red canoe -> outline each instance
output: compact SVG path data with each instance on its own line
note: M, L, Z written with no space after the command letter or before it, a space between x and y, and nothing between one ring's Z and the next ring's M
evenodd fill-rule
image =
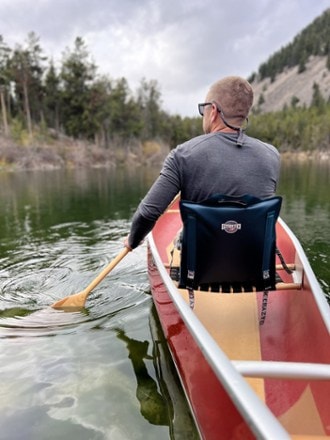
M174 238L182 225L177 200L158 221L148 239L148 269L153 298L165 336L199 431L202 438L208 440L217 439L321 439L330 438L330 308L298 240L280 218L277 224L277 245L286 261L293 269L292 276L286 273L277 260L278 270L283 282L276 291L269 292L266 318L263 326L259 324L262 307L263 292L224 294L220 293L195 291L195 308L189 308L188 294L185 289L179 289L169 275Z

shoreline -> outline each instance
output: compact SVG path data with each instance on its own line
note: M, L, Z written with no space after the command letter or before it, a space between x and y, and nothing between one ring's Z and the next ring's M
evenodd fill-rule
M33 145L18 145L0 137L0 172L10 172L65 169L102 168L108 169L126 166L136 167L143 166L161 166L170 149L169 145L153 140L142 142L130 142L123 144L112 144L107 148L103 148L91 143L79 140L63 139L49 143L37 143ZM330 162L330 148L329 150L287 151L280 152L281 162L303 162L326 163Z
M312 151L306 151L284 152L280 152L281 160L290 161L297 161L301 162L306 161L310 161L325 162L330 160L330 151L314 151L310 150Z
M5 140L0 138L0 172L15 172L26 171L72 169L104 168L109 169L124 166L140 166L144 165L157 166L161 165L169 151L169 146L161 142L155 141L129 141L125 144L113 143L107 148L101 147L86 141L67 139L48 143L37 143L33 145L18 145L11 142L7 139Z

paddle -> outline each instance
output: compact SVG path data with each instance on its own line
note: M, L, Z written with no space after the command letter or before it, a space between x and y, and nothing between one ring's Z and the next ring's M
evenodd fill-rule
M68 296L52 304L52 307L56 309L76 309L83 308L85 304L86 300L88 296L91 292L105 277L127 254L131 250L126 247L103 269L103 270L84 290L79 293Z

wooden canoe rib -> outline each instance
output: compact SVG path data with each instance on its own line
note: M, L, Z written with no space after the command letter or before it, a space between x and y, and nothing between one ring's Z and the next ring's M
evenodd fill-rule
M277 227L277 242L286 261L290 263L293 274L282 273L279 261L277 270L281 272L282 282L269 295L267 318L264 325L260 326L258 318L262 305L262 292L223 294L195 291L195 306L193 310L189 307L188 295L185 289L178 289L169 274L171 244L181 224L178 208L175 204L160 218L148 239L148 270L153 297L166 339L194 417L202 438L209 440L222 438L245 439L285 439L330 438L330 309L300 244L285 223L280 218Z

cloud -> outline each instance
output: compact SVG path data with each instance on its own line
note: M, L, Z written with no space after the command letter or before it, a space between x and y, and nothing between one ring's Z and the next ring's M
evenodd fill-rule
M167 111L189 115L196 115L196 102L203 100L210 84L224 75L236 74L247 77L254 71L271 55L293 39L296 34L309 24L328 7L328 0L292 0L288 2L284 0L223 0L219 2L204 0L103 0L34 0L32 6L30 0L0 0L0 29L5 41L12 47L15 43L23 43L29 31L34 31L40 38L40 43L47 56L60 60L65 47L72 48L76 37L81 35L101 73L106 73L113 78L125 77L134 91L142 78L157 80L161 90L164 107Z

